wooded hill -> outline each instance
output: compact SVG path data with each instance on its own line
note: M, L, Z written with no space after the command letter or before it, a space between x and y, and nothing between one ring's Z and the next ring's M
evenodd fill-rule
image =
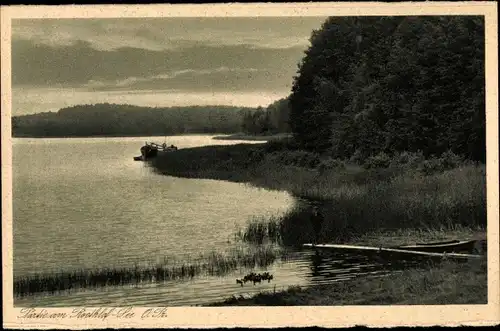
M58 137L85 136L115 136L164 135L194 133L231 133L240 132L244 114L253 109L249 108L222 106L202 106L155 108L104 103L92 105L81 105L65 108L58 111L13 117L12 120L13 136Z
M439 155L447 151L475 160L485 161L485 109L484 20L478 16L421 16L417 17L330 17L310 38L311 43L299 67L290 98L290 124L294 139L301 149L331 154L335 158L347 159L352 158L363 159L382 152L390 155L400 151L416 152L421 151L425 155Z
M471 160L484 161L486 156L485 139L485 111L484 18L477 16L445 16L385 17L332 17L326 20L320 29L311 33L310 44L299 66L290 95L264 108L245 108L221 106L206 106L155 108L110 104L84 105L63 109L58 112L15 117L12 120L14 136L82 136L105 135L156 135L194 133L234 133L265 134L292 132L294 148L329 155L336 159L363 160L381 154L390 156L402 152L421 153L427 157L451 152Z
M258 135L267 134L272 134L289 132L290 128L288 123L289 121L290 112L288 98L283 98L276 101L265 108L259 107L253 111L246 111L243 118L242 129L245 133Z

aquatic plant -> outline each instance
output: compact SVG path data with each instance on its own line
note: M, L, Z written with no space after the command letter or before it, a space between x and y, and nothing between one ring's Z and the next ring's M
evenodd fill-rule
M241 241L257 244L264 244L266 241L272 243L281 243L282 221L281 217L276 216L272 216L268 218L261 217L259 218L255 217L249 221L243 231L241 229L237 232L237 236Z
M374 231L402 229L449 229L459 226L486 229L486 186L485 165L460 162L450 155L444 155L438 163L444 165L426 172L423 157L417 154L402 153L394 155L386 168L377 166L365 168L358 164L346 163L341 167L314 167L285 164L288 150L276 142L260 145L209 146L184 149L177 154L175 158L161 157L153 162L154 169L162 173L178 176L229 180L236 182L245 182L255 186L286 191L304 201L321 201L319 208L324 220L320 234L321 240L336 241L351 241L360 236ZM256 219L239 232L238 237L244 241L253 243L278 242L288 245L296 245L313 240L315 235L310 219L312 214L306 203L300 204L283 216L267 219Z
M321 181L311 181L309 185L294 188L298 202L294 208L281 216L277 217L254 219L240 231L238 237L243 241L258 244L266 242L278 242L288 246L297 246L316 239L329 242L352 242L371 233L383 234L394 230L411 231L419 230L423 237L439 237L445 233L468 236L475 232L484 231L486 224L486 182L484 167L469 165L430 175L424 175L417 172L408 172L401 174L389 171L385 180L368 180L364 183L358 183L355 178L362 179L361 175L337 173L325 173ZM322 218L321 226L316 229L313 223L313 211L312 205L316 206Z
M52 294L64 291L111 286L137 285L151 283L156 283L196 277L201 275L222 276L238 269L249 269L266 267L280 260L287 260L286 252L279 250L275 247L268 246L248 249L235 249L226 254L212 252L202 256L190 263L178 263L169 265L163 264L116 268L104 268L92 270L84 269L51 273L36 274L14 278L14 294L20 297L42 292Z

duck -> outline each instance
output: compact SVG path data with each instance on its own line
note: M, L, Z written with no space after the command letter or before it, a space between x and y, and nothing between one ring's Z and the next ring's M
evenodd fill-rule
M237 283L242 284L242 283L253 282L254 286L256 283L260 283L264 280L267 280L269 284L272 279L273 279L273 275L272 275L268 272L264 272L263 274L259 274L252 272L247 275L242 278L244 279L238 280L237 279Z
M253 272L249 274L245 276L244 276L243 280L245 283L250 281L254 281L253 280L257 275Z
M261 274L257 275L252 279L254 286L256 283L260 283L262 279L261 275L259 275Z
M264 280L268 280L268 284L273 278L273 275L269 274L269 272L266 272L262 274L261 277Z
M270 282L273 278L273 275L268 274L268 276L267 274L265 278L262 279L266 279L268 282L269 284Z

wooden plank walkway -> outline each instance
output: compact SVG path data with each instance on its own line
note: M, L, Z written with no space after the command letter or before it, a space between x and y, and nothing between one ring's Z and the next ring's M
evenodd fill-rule
M428 252L408 250L404 250L392 248L375 247L361 246L345 245L335 244L311 244L303 244L303 247L309 248L320 249L346 250L384 253L390 253L411 255L433 257L447 258L460 259L480 259L486 256L472 254L452 253L442 253Z

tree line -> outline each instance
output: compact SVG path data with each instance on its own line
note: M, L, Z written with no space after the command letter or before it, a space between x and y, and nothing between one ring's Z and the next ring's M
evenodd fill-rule
M402 152L421 153L426 156L437 156L449 152L475 160L484 161L486 156L485 139L485 109L484 18L477 16L386 16L382 17L332 17L327 19L320 29L312 32L309 45L298 67L290 95L265 107L252 108L219 106L205 106L154 108L112 104L82 105L62 109L58 112L12 117L13 135L39 136L146 135L197 133L231 133L242 132L258 135L291 132L293 136L293 145L303 150L325 154L337 159L365 159L382 154L391 156Z
M289 98L289 123L295 142L301 149L330 154L334 158L347 159L354 157L363 159L381 153L390 155L400 152L420 152L427 156L438 155L450 151L474 160L485 161L485 113L484 18L477 16L453 16L387 17L332 17L326 20L320 29L312 33L310 40L311 44L300 64Z
M104 103L89 105L79 105L61 109L57 112L50 112L12 117L13 136L57 137L92 136L165 135L195 133L234 133L240 131L244 115L253 109L242 107L218 106L201 106L156 108Z
M256 108L246 107L216 106L195 106L156 108L104 103L88 105L79 105L61 109L57 112L48 112L12 117L13 136L54 137L85 136L154 135L203 133L234 133L241 132L257 135L289 132L288 120L289 116L288 98L283 98L264 108L260 106Z
M290 128L288 123L290 114L288 98L283 98L274 102L265 108L261 107L257 107L257 109L245 112L242 122L242 131L249 134L260 135L283 133L289 132Z

